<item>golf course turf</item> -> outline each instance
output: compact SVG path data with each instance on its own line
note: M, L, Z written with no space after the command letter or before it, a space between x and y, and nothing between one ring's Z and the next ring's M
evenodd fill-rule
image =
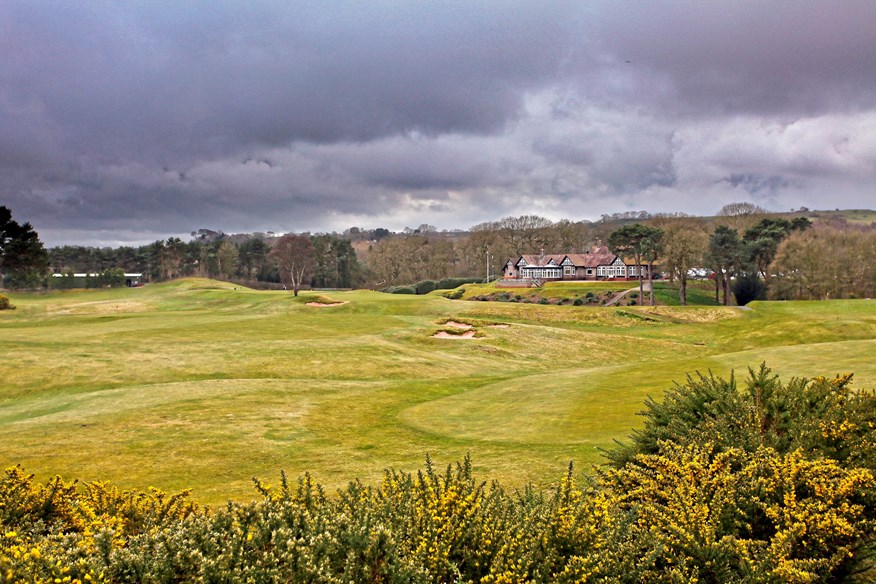
M193 489L195 500L210 503L253 498L252 476L271 479L283 469L292 477L309 470L321 484L336 488L355 478L375 483L385 467L419 469L427 452L439 465L471 454L478 476L499 479L504 486L551 485L563 476L571 459L581 471L603 461L599 450L625 438L636 425L643 401L698 370L724 375L764 362L784 378L854 372L856 388L876 388L876 302L869 300L810 302L754 302L747 311L734 307L627 307L567 306L450 300L436 292L426 296L394 295L368 291L301 293L255 291L212 280L188 279L131 289L8 294L16 310L0 311L0 466L19 464L42 479L56 474L85 480L104 479L129 488ZM457 333L475 331L470 339Z

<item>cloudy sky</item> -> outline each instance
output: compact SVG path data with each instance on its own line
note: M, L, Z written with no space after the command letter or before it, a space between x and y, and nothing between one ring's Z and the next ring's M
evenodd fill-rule
M206 227L226 231L339 231L351 226L400 228L427 223L451 230L510 215L536 214L555 219L598 219L602 213L639 210L712 214L728 202L750 201L772 210L876 207L876 3L871 0L690 2L543 1L233 1L53 2L6 0L0 4L0 204L11 207L16 219L32 222L47 244L145 242Z

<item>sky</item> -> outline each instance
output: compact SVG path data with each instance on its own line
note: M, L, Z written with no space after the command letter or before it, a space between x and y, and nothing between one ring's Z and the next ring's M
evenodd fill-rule
M536 214L555 220L598 220L602 214L640 210L711 215L730 202L751 202L771 210L876 208L876 3L871 0L671 1L381 1L189 1L73 2L6 0L0 4L0 205L11 207L15 220L31 222L46 244L122 245L144 243L205 228L229 232L330 232L355 226L396 230L428 223L440 229L462 229L510 215Z

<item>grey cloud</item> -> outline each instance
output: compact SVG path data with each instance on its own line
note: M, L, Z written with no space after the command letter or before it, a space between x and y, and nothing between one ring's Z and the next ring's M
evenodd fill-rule
M780 190L790 187L792 182L785 177L779 176L766 176L746 174L734 174L724 179L734 187L741 186L749 193L753 195L763 192L773 194Z
M371 139L413 129L431 133L495 131L518 109L522 90L542 83L552 75L567 32L562 13L569 11L560 3L538 8L527 3L467 4L370 3L366 5L197 3L153 3L117 6L110 11L97 5L18 4L9 8L10 46L18 46L2 69L2 80L16 102L25 102L36 94L44 107L45 123L62 125L69 146L86 145L104 158L133 153L159 160L195 154L208 156L230 152L245 144L280 145L299 140L318 142Z
M380 222L389 227L429 223L455 228L517 212L592 219L605 212L645 209L713 212L727 202L753 196L771 205L817 207L825 191L856 206L868 206L876 178L876 4L861 1L735 2L731 4L579 2L377 2L342 4L307 2L204 2L131 4L7 2L0 9L0 201L55 241L76 232L104 241L185 233L202 226L227 230L344 229L343 222Z
M667 109L680 116L755 113L783 116L810 115L828 112L867 109L876 106L876 27L876 4L865 0L838 3L810 1L760 2L745 0L731 3L699 3L664 1L641 3L602 3L590 26L614 60L610 64L621 64L625 81L609 96ZM601 82L594 95L611 86Z

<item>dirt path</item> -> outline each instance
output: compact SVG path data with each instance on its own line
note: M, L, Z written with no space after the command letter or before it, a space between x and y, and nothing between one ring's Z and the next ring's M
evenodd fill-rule
M610 306L614 305L618 302L629 293L640 290L638 286L625 290L617 294L608 301L604 306ZM651 288L648 282L643 282L643 293L650 292ZM640 299L641 302L644 299Z

